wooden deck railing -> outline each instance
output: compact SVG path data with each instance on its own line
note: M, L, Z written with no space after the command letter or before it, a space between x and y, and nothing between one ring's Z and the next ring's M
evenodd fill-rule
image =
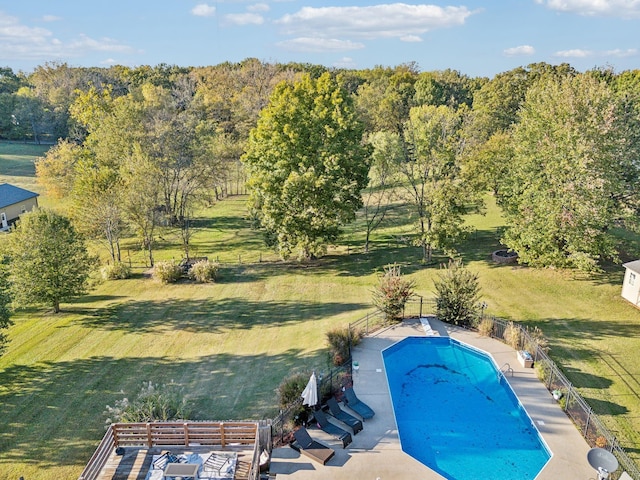
M196 446L226 447L230 446L255 447L259 443L257 422L233 422L164 422L142 423L122 423L112 424L108 429L103 439L79 478L79 480L95 480L116 447L139 447L143 448L177 446L187 447Z
M114 444L113 431L111 427L109 427L98 447L85 467L78 480L95 480L106 463L109 457L112 453L114 449Z
M257 440L257 423L241 422L173 422L161 423L121 423L112 425L115 447L141 446L149 447L158 446L217 446L224 447L230 445L254 445Z

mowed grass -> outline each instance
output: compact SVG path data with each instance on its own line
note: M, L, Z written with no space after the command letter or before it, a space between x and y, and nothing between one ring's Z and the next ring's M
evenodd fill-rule
M419 250L397 241L411 231L405 210L399 209L393 226L376 233L370 255L361 253L364 237L358 223L349 228L343 242L330 248L327 256L310 264L283 263L263 245L259 234L250 229L243 197L234 197L201 211L192 254L222 261L221 281L210 285L191 284L159 285L146 276L145 258L132 239L125 243L124 256L134 264L135 276L129 280L99 283L87 297L63 306L63 312L55 316L44 310L22 311L15 315L8 350L0 359L0 403L4 412L0 425L0 479L43 479L76 478L104 433L105 406L137 392L144 381L179 384L192 402L194 419L256 419L276 415L275 388L291 370L328 369L324 334L330 328L345 325L371 310L371 291L383 266L396 261L416 284L417 293L429 299L439 266L421 266ZM490 197L486 215L469 218L476 230L460 248L467 266L479 275L484 300L488 303L487 313L541 327L551 343L551 354L631 453L640 459L640 387L637 381L640 371L637 336L640 312L620 298L622 268L617 266L591 279L564 272L494 265L489 253L499 247L499 229L504 222ZM180 259L175 232L161 231L157 259ZM0 176L11 161L0 155Z

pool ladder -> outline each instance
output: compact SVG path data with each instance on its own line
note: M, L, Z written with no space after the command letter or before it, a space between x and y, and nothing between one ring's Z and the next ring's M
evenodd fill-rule
M513 378L513 376L514 372L512 368L509 363L505 363L499 370L497 376L499 381L501 376L505 376L506 373L510 373Z

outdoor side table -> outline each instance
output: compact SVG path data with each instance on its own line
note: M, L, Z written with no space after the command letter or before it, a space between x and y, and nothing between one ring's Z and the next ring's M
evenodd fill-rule
M190 478L195 480L198 479L198 472L199 466L198 464L176 463L169 463L165 468L163 476L165 477L177 477Z

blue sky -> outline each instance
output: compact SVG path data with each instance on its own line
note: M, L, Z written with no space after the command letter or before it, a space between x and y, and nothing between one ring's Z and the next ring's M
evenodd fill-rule
M46 62L67 62L70 66L153 65L164 63L185 66L205 66L252 57L271 62L301 62L356 69L416 62L421 71L455 69L466 75L491 77L498 73L535 62L569 63L580 71L602 66L612 66L617 72L640 68L640 0L466 0L447 2L336 0L332 2L308 0L108 0L0 0L0 65L27 72Z

